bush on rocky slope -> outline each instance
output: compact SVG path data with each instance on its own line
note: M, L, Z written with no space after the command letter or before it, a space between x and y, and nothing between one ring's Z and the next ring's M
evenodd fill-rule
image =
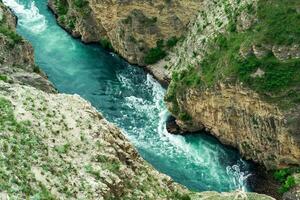
M174 72L173 77L173 84L169 90L169 94L167 100L172 100L173 92L178 92L182 91L187 87L201 87L199 88L213 87L217 82L221 81L234 83L237 82L243 82L244 84L265 97L270 101L278 103L281 107L289 107L300 102L299 86L300 80L300 49L299 45L300 41L300 31L299 27L300 21L300 12L299 10L300 2L296 0L292 0L288 2L281 0L260 0L257 6L257 10L249 4L246 9L248 13L258 16L256 21L249 30L241 31L237 31L237 16L233 15L230 20L227 33L222 33L210 42L210 50L205 57L199 64L199 67L193 66L189 66L178 74L178 72Z

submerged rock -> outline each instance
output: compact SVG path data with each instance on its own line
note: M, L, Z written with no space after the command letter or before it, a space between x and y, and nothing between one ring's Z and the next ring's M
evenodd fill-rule
M180 128L176 122L176 118L172 116L169 116L169 117L166 122L166 128L169 133L174 134L184 134L184 131Z

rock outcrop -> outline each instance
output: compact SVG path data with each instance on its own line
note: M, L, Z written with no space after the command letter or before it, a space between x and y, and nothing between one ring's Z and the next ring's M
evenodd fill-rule
M0 7L0 75L1 79L10 82L18 83L22 84L31 85L38 88L48 92L56 92L52 84L48 81L46 77L39 69L34 63L34 55L32 46L25 40L15 33L16 27L16 18L1 2Z
M273 4L275 12L280 1L275 0L269 1L255 1L243 0L241 1L224 1L220 2L208 1L203 1L201 10L196 20L190 24L188 33L184 42L176 47L173 54L165 61L156 65L159 69L166 65L169 72L165 74L171 81L166 98L170 111L177 117L177 122L184 130L193 131L206 128L223 143L237 148L245 158L261 163L268 169L283 168L300 165L300 107L298 99L300 92L299 87L300 81L297 77L299 61L299 36L295 35L292 39L285 41L287 37L280 38L271 34L275 31L285 33L285 29L276 30L272 21L279 22L279 14L273 16L265 7ZM278 12L284 13L284 19L288 19L288 15L299 15L296 10L293 14L286 9L294 9L297 4L294 2L288 6L280 5L283 10ZM286 24L295 22L294 20L286 20ZM292 37L294 29L287 34ZM270 40L267 35L272 35Z
M112 0L108 1L84 0L80 1L68 0L49 0L49 7L55 12L58 17L58 23L62 26L76 37L80 37L85 42L98 42L102 40L110 41L113 48L117 52L131 63L145 65L144 58L150 49L156 46L157 42L162 39L166 41L174 36L179 37L183 35L190 20L193 19L201 6L201 0L179 1L180 0L164 1L159 0L125 1Z
M78 199L82 198L91 199L175 199L181 197L186 191L172 182L170 178L159 173L141 159L138 153L123 135L120 130L108 122L86 101L76 95L56 94L45 93L32 87L4 83L0 81L0 92L1 134L0 145L2 149L1 184L6 189L2 192L13 198L23 199L27 196L46 195L55 199ZM19 181L15 184L14 177L18 177Z

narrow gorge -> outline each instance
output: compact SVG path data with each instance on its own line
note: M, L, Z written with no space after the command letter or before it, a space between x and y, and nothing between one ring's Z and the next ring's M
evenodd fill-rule
M169 1L144 0L140 1L58 0L2 0L6 7L1 2L0 59L0 147L1 151L0 174L0 199L164 199L225 200L244 199L267 200L271 199L300 200L300 127L299 84L300 34L298 30L300 23L300 4L295 0L287 4L280 0L257 0L211 1L207 0ZM168 88L164 89L159 82ZM251 191L268 194L258 194Z

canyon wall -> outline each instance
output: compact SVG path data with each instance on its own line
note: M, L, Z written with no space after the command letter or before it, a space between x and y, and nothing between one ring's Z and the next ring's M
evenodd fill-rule
M178 118L177 122L184 130L193 131L206 128L222 142L226 144L237 148L245 158L250 159L263 164L269 169L285 168L291 166L300 165L300 117L299 113L300 107L298 99L299 93L299 77L295 75L300 55L300 48L297 42L298 34L288 43L273 41L268 38L260 38L263 34L267 35L269 30L260 30L261 23L268 23L269 18L260 13L268 3L278 4L277 0L264 2L258 1L243 1L206 2L195 23L191 24L185 42L176 48L174 55L170 56L168 65L173 74L166 98L170 110ZM296 2L286 9L296 8ZM295 16L300 14L295 10ZM263 24L267 29L269 24ZM272 20L278 20L274 16Z
M31 45L26 41L15 33L16 27L16 17L12 14L10 10L6 8L3 4L0 4L0 13L1 11L0 20L0 69L1 79L12 83L27 84L38 88L48 92L56 92L52 85L45 76L34 63L34 58L33 49Z
M162 1L158 0L126 1L108 0L110 1L88 0L77 1L71 0L49 0L49 7L55 12L58 17L58 23L62 26L76 37L80 37L85 42L97 42L101 41L110 46L119 54L131 63L141 65L145 65L145 57L151 48L155 48L159 40L171 41L175 38L179 38L185 33L187 25L191 19L195 17L201 5L202 0L178 1L180 0Z

